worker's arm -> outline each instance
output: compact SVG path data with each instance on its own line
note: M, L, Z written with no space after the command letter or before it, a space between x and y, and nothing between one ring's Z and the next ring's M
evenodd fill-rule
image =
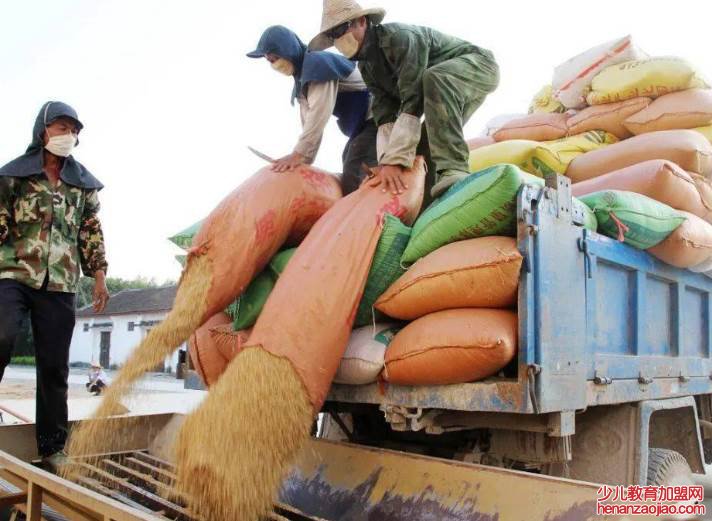
M306 100L300 101L300 112L303 130L293 151L304 157L304 162L310 164L314 161L320 146L324 130L334 109L338 92L338 80L322 82L312 82L308 84Z
M421 125L420 120L423 113L423 76L428 64L429 49L427 43L422 36L410 31L401 31L394 34L389 51L393 55L389 57L389 62L398 64L398 79L397 83L400 100L397 117L390 132L384 154L379 162L386 165L395 165L407 168L412 167L415 157L415 152L421 136Z
M94 310L101 313L107 303L109 296L105 281L105 276L108 266L106 259L104 237L98 214L100 207L97 190L92 190L87 193L78 236L78 247L82 272L88 277L93 277L95 281L93 296Z
M0 245L4 243L9 233L9 228L12 217L11 213L14 203L14 178L5 176L0 177Z
M372 71L366 62L359 62L359 68L364 82L368 88L372 98L370 110L375 123L378 129L377 138L377 158L379 161L386 151L391 132L399 110L399 102L393 96L382 89L376 80Z
M311 82L305 88L308 95L299 97L300 114L303 130L293 152L279 159L272 165L272 169L279 172L283 172L302 164L312 164L319 149L324 129L334 109L338 92L338 80L325 82Z
M377 159L380 163L388 148L388 144L395 123L397 111L393 109L397 107L391 98L386 95L380 88L376 88L375 92L380 92L378 99L373 89L370 91L373 97L372 110L377 127ZM375 116L378 111L378 117ZM381 100L377 103L377 99Z

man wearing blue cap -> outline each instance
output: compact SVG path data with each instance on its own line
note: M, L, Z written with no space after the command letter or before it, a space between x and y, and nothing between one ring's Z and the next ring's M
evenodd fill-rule
M358 188L364 176L361 167L362 162L371 167L376 165L376 128L370 113L370 95L354 62L333 53L325 52L308 52L305 45L294 32L282 26L272 26L264 31L255 50L246 55L252 58L266 58L275 70L294 79L291 101L298 100L303 128L293 152L277 160L272 169L278 171L285 171L300 164L311 164L317 155L324 129L331 115L336 116L339 129L347 136L348 141L342 155L343 164L342 185L344 196Z

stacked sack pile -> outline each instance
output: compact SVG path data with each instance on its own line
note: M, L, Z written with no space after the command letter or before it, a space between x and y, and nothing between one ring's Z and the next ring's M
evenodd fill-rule
M375 308L389 317L410 321L395 336L385 352L383 380L403 385L430 385L472 382L504 371L517 352L518 326L516 307L522 258L515 241L517 196L522 184L543 185L543 180L511 164L499 164L476 173L456 183L424 212L414 224L409 241L401 258L402 265L410 267L376 301ZM597 225L593 212L580 202L574 201L585 217L582 225L595 230Z
M389 382L405 385L448 384L474 381L502 372L517 353L516 306L521 257L515 245L516 194L521 184L542 184L543 175L557 173L571 177L576 204L584 210L584 226L650 253L670 265L704 272L712 270L712 143L712 91L692 65L677 57L649 57L636 48L629 36L602 45L580 54L555 69L552 83L537 94L526 117L499 118L485 136L471 140L470 176L456 184L421 215L414 225L401 264L410 268L385 291L375 303L375 311L408 323L378 325L374 331L388 328L390 344L358 353L357 347L368 343L370 326L355 333L349 348L355 358L368 353L372 358L363 362L377 368L383 352L384 369L380 377Z
M591 49L555 68L552 82L535 96L527 116L508 120L490 131L488 136L471 141L471 168L474 172L493 163L512 162L528 172L539 175L554 172L568 176L573 182L573 192L595 212L600 232L647 251L668 264L701 272L712 270L712 190L709 183L712 171L712 90L696 69L683 59L675 57L649 57L636 48L629 36Z
M516 306L522 258L516 246L516 196L522 184L543 186L543 176L552 173L566 175L573 181L574 203L585 217L580 225L644 250L672 266L712 273L712 91L692 65L677 57L647 57L628 37L598 46L575 57L555 69L552 84L542 89L533 100L528 116L498 118L485 135L470 141L470 176L455 184L420 215L411 230L397 219L387 217L360 304L354 312L354 330L334 382L348 384L368 384L380 380L402 385L431 385L469 382L505 373L517 353L518 327ZM200 351L218 349L224 359L216 371L204 367L201 373L209 386L241 347L219 339L238 330L245 342L278 276L294 250L285 250L277 255L234 304L191 338L191 355L200 371Z
M670 57L631 59L607 66L590 78L590 85L582 81L580 92L568 96L560 90L555 91L562 103L581 103L583 97L590 106L579 111L567 122L580 125L594 114L607 114L611 123L617 126L622 141L605 149L576 158L566 173L574 183L574 192L595 210L599 220L599 231L624 241L674 266L707 273L711 268L712 246L712 192L710 186L712 171L712 90L697 70L683 59ZM629 37L617 43L633 48Z
M525 172L513 164L498 164L459 181L422 213L412 227L407 241L397 253L402 272L390 271L391 283L384 288L364 317L370 325L354 330L335 382L351 384L371 383L379 379L399 385L434 385L472 382L503 372L516 355L518 337L517 302L522 257L516 245L516 209L519 190L525 184L543 186L543 179ZM595 213L575 198L574 203L584 217L582 225L594 231L597 227ZM382 271L376 257L370 273ZM372 323L385 317L397 322Z
M354 312L354 329L334 382L353 385L373 383L380 379L404 385L447 384L475 381L499 373L515 357L518 339L516 306L522 257L516 246L516 197L523 184L544 186L543 179L510 164L500 164L459 181L422 213L411 229L394 217L387 215L359 306ZM190 352L194 365L208 385L214 383L245 342L276 280L295 250L289 249L278 253L263 272L256 276L237 301L198 330L190 339ZM574 201L584 218L581 225L596 231L597 223L594 212L578 200ZM190 244L191 227L171 239L183 247ZM233 331L239 331L241 342L235 343Z

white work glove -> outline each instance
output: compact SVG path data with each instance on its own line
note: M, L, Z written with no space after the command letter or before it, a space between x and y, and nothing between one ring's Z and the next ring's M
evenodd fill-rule
M383 125L378 129L377 144L377 152L379 159L379 164L392 165L400 165L406 168L411 168L414 163L417 146L421 137L421 125L420 118L406 113L402 113L398 117L395 123Z

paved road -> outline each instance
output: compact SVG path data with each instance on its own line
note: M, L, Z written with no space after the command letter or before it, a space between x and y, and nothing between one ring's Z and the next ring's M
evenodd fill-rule
M136 384L136 389L152 391L161 391L178 392L183 390L183 380L177 380L174 375L170 375L161 373L149 373ZM36 378L35 368L22 366L8 366L5 371L4 378L15 380L30 380L34 381ZM88 371L84 369L70 369L69 383L76 385L84 385L87 381L87 377ZM119 371L105 371L111 380Z
M136 383L131 394L122 400L123 405L133 414L180 413L187 413L201 402L206 392L183 389L183 380L177 380L174 376L157 373L150 373ZM34 421L35 411L35 384L36 376L35 369L31 367L9 366L6 370L0 389L0 405L19 414L24 418ZM73 370L69 374L69 420L77 420L89 417L99 404L102 398L92 396L86 392L87 370ZM6 422L14 422L8 413L3 415ZM116 375L115 371L107 371L110 379Z

